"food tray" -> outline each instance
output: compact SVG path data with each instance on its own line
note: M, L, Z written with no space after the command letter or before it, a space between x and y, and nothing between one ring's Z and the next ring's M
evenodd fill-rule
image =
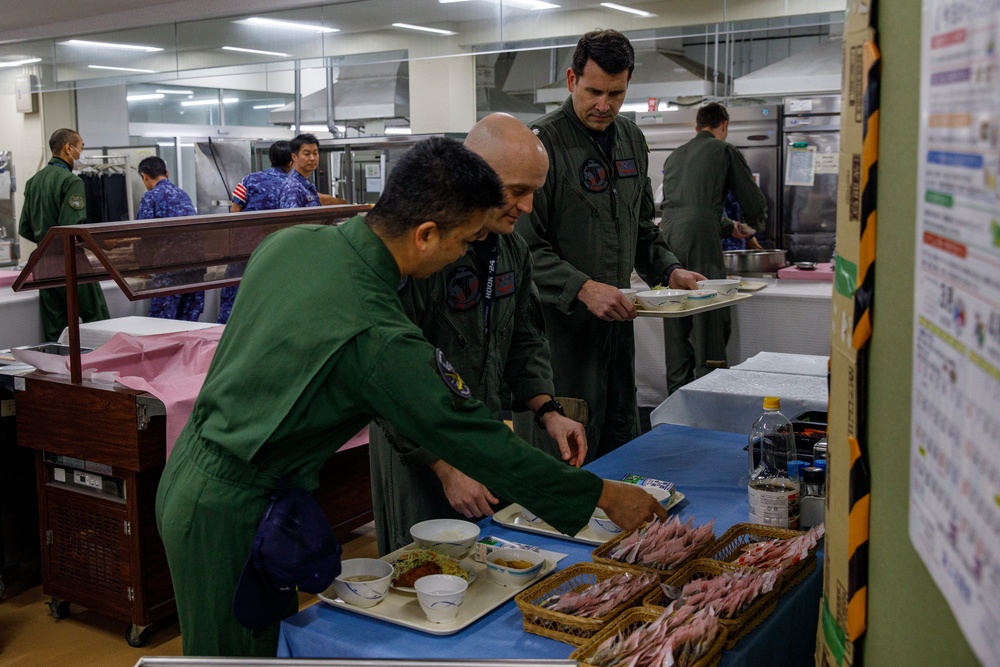
M717 540L710 541L705 548L693 554L690 558L671 568L666 569L655 567L627 563L611 558L609 554L624 539L635 531L624 531L614 538L603 544L592 552L592 557L595 562L613 566L649 571L659 574L664 580L678 571L688 562L704 556L706 552L715 546Z
M566 554L542 550L545 560L538 577L518 588L510 588L494 583L484 564L468 558L461 561L463 566L476 572L476 580L468 586L464 602L455 621L447 624L439 624L428 621L420 606L416 595L390 588L386 598L373 607L365 608L349 605L338 597L333 586L317 596L324 602L336 608L435 635L450 635L462 630L509 600L518 593L554 571L557 562L566 556ZM412 544L384 556L380 559L391 563L404 551L412 549L416 546Z
M780 581L771 591L760 596L744 610L733 619L719 619L728 631L724 649L731 649L748 633L774 611L780 594ZM727 572L737 572L756 569L705 558L701 558L689 562L665 582L669 585L679 587L696 578L711 578ZM644 597L643 606L660 610L667 606L666 596L661 587L657 587Z
M753 292L761 290L767 287L768 283L764 281L748 280L741 280L739 287L739 291L746 291Z
M595 635L585 644L570 654L569 658L583 665L589 664L589 660L607 639L620 633L624 637L631 635L635 630L656 620L662 614L662 609L654 609L646 607L641 607L628 610ZM723 648L726 643L728 635L728 628L726 624L720 621L720 631L713 643L702 657L691 665L691 667L714 667L720 662Z
M535 584L515 597L515 601L523 616L525 631L576 646L580 646L620 614L631 607L639 605L641 601L658 583L653 584L641 590L609 611L606 615L598 617L580 617L544 608L542 603L556 595L562 595L603 581L623 572L636 573L634 569L615 567L592 563L579 563L569 567L550 578Z
M693 307L686 307L680 310L671 312L663 311L653 311L644 309L640 305L636 305L639 317L677 318L684 317L730 306L741 302L751 298L752 295L747 293L740 293L729 299L720 299L717 297L706 304Z
M605 538L598 536L588 524L573 537L562 533L541 520L534 522L528 520L522 512L522 507L518 504L513 504L495 513L492 518L497 524L510 528L574 541L592 545L600 545L605 543ZM668 510L676 506L685 499L684 494L675 490L667 500L661 504Z
M749 523L740 523L733 526L726 531L705 554L705 558L732 563L742 554L744 546L769 540L797 538L807 532L785 529ZM818 544L809 551L808 557L789 567L779 576L778 595L782 594L803 580L816 566L816 554Z

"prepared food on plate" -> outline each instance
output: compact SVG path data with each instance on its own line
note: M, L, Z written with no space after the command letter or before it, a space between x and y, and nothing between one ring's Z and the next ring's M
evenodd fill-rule
M623 572L579 590L569 591L561 595L555 595L545 600L541 606L550 610L581 617L602 617L643 589L649 587L658 581L659 576L651 572Z
M625 563L634 564L661 569L670 569L697 554L714 540L713 522L694 528L693 517L682 523L676 516L665 522L655 519L623 538L609 553L610 558Z
M824 533L824 524L818 524L799 537L788 539L771 540L753 543L745 546L744 551L734 562L739 565L751 566L763 569L784 570L798 563L807 557Z
M458 576L468 581L468 572L461 566L457 560L433 551L422 549L416 549L402 553L395 561L393 574L392 585L401 588L411 588L416 580L424 576L436 574L446 574Z
M654 621L634 628L631 633L620 632L606 639L583 663L603 667L616 667L622 665L639 665L655 667L687 667L694 664L710 650L721 630L718 617L708 609L696 611L690 607L681 607L675 611L671 605Z
M748 569L740 572L725 572L715 577L701 577L688 581L683 587L660 584L667 599L673 601L673 605L678 608L690 607L696 610L713 609L721 618L732 619L748 608L758 597L773 590L778 577L777 571L755 570Z

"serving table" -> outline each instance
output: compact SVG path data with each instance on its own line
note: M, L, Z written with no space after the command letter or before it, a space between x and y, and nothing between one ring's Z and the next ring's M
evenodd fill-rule
M318 603L281 622L278 657L313 658L420 659L460 659L481 660L530 658L564 659L574 650L572 646L523 631L522 616L512 600L455 635L440 637L389 624ZM694 516L697 524L715 519L714 530L718 537L730 526L747 520L745 435L665 424L589 464L587 469L604 478L619 479L628 472L674 482L687 499L671 512L683 519ZM723 667L738 665L812 665L821 589L821 561L815 570L781 598L774 613L722 658ZM569 554L557 564L559 571L575 563L591 561L591 546L557 538L515 531L484 519L479 522L482 533Z

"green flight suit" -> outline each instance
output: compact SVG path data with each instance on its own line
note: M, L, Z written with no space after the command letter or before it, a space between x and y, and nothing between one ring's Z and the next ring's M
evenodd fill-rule
M602 480L532 449L493 416L481 401L469 398L465 384L404 313L396 293L401 275L391 253L360 217L336 227L309 225L282 230L265 239L249 260L233 310L189 420L169 457L157 492L156 515L172 575L185 655L275 655L278 624L256 633L239 626L232 612L233 594L262 513L280 477L310 490L316 487L321 464L374 417L390 417L402 433L452 465L532 509L552 525L572 534L586 524L602 492Z
M528 242L534 262L534 279L540 293L546 334L551 346L555 391L570 415L587 426L588 461L638 436L639 424L635 384L633 323L609 322L596 318L576 296L587 279L628 288L633 268L651 285L664 281L664 270L677 263L652 221L654 210L650 183L647 174L649 148L641 131L633 122L619 115L609 128L612 133L612 153L607 156L576 115L570 97L560 108L540 118L532 126L548 153L550 163L545 185L535 194L533 212L517 221L517 229ZM514 420L517 433L535 442L544 442L549 436L535 427L531 413L517 413Z
M69 164L57 157L53 157L46 166L26 182L24 193L24 204L19 222L19 235L36 244L40 243L51 227L78 224L86 220L86 200L83 180L73 173ZM39 301L42 324L46 342L56 341L67 325L66 288L39 289ZM91 283L78 286L78 299L79 315L85 323L110 318L107 305L99 284Z
M463 257L428 279L409 280L399 293L406 315L419 326L427 340L441 349L466 382L473 396L483 401L497 420L502 418L501 390L504 384L509 387L514 408L523 410L525 401L537 395L553 393L548 343L543 334L537 294L531 280L531 261L527 245L519 235L490 235L486 242L498 249L488 340L484 326L486 272L481 269L472 245ZM373 500L379 554L386 554L410 543L409 528L417 522L433 518L466 518L451 507L438 476L428 466L439 458L401 435L392 424L379 419L369 428Z
M685 268L702 274L711 279L727 277L720 239L732 234L735 224L724 216L724 203L728 192L732 191L740 205L743 221L761 232L766 224L767 204L742 154L733 145L715 138L708 130L702 130L690 141L671 153L664 163L662 230L664 237ZM667 385L669 394L713 369L726 366L726 349L731 329L730 313L728 307L689 317L663 319Z

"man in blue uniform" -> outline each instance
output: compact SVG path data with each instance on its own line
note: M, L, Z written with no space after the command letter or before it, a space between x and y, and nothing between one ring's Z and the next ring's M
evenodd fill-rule
M279 194L279 208L285 209L317 206L321 205L319 193L309 178L319 163L319 147L317 139L313 134L298 134L289 144L291 152L291 162L292 166Z
M197 214L189 195L169 181L169 173L163 160L156 156L150 156L140 162L138 169L147 191L142 197L137 215L137 220L193 216ZM150 317L196 321L204 309L204 291L152 298L149 313ZM196 241L180 235L169 240L157 241L156 255L157 261L180 262L195 256L201 251ZM204 273L201 269L192 271L177 271L154 274L154 287L160 287L197 282L203 278Z
M19 223L19 235L38 245L52 226L81 224L86 221L84 182L71 171L75 161L80 159L84 145L82 137L75 130L64 128L53 133L48 143L53 157L44 168L26 182L24 194L24 205ZM56 341L67 324L66 288L50 288L39 291L39 302L42 325L46 341ZM99 284L84 284L77 287L79 316L86 323L110 318L108 308Z

